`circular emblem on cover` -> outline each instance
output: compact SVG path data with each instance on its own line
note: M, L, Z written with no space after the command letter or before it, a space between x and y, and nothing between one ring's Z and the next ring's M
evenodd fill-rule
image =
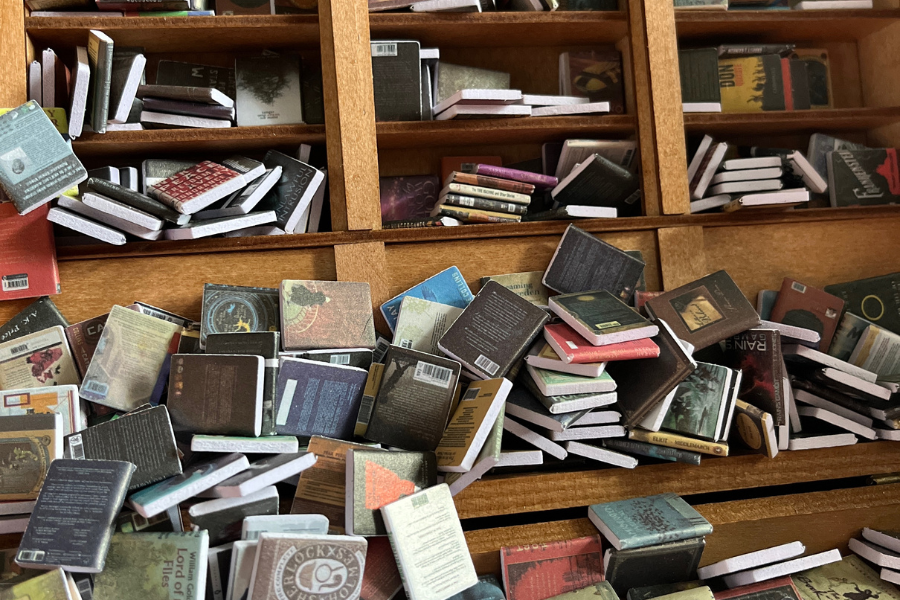
M208 331L214 333L249 333L259 330L261 311L247 297L231 296L225 296L216 300L209 310L208 317Z
M323 598L339 600L357 598L361 588L363 570L365 559L362 553L351 551L341 545L322 542L310 545L304 548L290 547L280 559L276 568L274 586L277 600L305 600L311 598Z
M748 446L755 450L759 449L762 445L762 440L760 434L753 421L747 414L739 414L738 416L737 423L739 431L741 437Z

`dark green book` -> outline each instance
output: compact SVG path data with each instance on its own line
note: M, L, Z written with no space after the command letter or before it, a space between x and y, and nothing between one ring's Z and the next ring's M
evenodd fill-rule
M604 576L620 597L625 597L630 589L640 586L649 586L693 580L696 576L696 570L699 565L705 545L705 537L694 538L639 548L620 550L613 548L606 550L604 558Z
M587 292L560 295L549 298L549 308L558 316L593 345L600 346L653 337L658 333L658 328L643 317L634 309L630 307L608 291L599 290Z
M56 326L68 327L69 323L50 298L45 296L34 301L0 327L0 344L23 336Z
M671 405L663 421L662 428L689 436L714 441L727 437L721 433L729 423L725 421L731 416L727 414L730 397L730 384L733 374L729 368L708 363L698 362L697 367L678 387Z
M825 291L844 300L847 312L860 316L892 332L900 334L900 271L882 276L858 280L826 286Z
M717 112L721 110L721 100L718 75L718 52L716 48L679 50L679 64L682 98L685 112Z

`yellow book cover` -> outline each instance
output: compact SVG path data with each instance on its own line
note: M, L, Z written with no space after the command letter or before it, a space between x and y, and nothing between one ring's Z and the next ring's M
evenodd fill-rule
M512 387L512 382L504 378L473 382L465 393L453 415L436 450L438 470L444 472L466 472L470 470L505 402L507 396Z
M849 555L839 562L829 564L796 574L791 576L802 600L838 600L857 599L900 600L900 592L890 583L881 580L878 573L870 567L861 559L855 555Z
M364 437L367 431L369 422L374 408L374 403L380 389L385 365L381 363L372 363L363 392L358 416L354 431L354 435L358 437Z
M9 588L0 590L0 600L71 600L72 596L66 575L62 569L57 568L26 580Z
M751 112L785 110L785 94L780 56L773 54L750 57L723 59L718 62L720 94L723 112Z
M728 444L712 442L688 437L667 432L653 432L637 429L629 431L629 439L652 444L718 456L728 456Z
M714 596L710 588L706 586L703 586L677 592L659 597L655 600L714 600Z

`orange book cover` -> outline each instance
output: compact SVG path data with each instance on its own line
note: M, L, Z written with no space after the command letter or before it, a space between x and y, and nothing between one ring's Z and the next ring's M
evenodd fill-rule
M579 590L604 580L602 566L602 549L600 536L592 536L565 541L516 547L506 547L501 549L501 566L506 596L518 600L542 600L568 592Z
M60 294L60 282L52 224L47 219L49 204L34 210L23 216L19 215L12 203L0 203L0 300L8 300Z

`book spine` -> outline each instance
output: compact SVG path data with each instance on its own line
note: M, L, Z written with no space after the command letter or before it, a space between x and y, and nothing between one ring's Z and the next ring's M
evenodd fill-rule
M585 363L632 360L648 358L655 358L659 356L659 349L645 348L614 350L607 350L587 348L580 348L572 351L573 358L572 362L580 364Z
M488 211L444 206L440 211L441 215L452 217L467 223L495 223L520 222L520 218L509 215L505 215Z
M687 464L700 465L702 456L698 453L648 444L631 440L615 439L605 440L605 445L611 449L618 450L625 452L658 459L681 462Z
M454 179L456 183L494 188L500 190L521 194L530 195L534 192L534 185L522 182L514 181L481 175L466 173L457 173Z
M501 201L455 194L447 194L441 198L440 202L445 205L460 206L495 212L516 214L521 215L527 211L527 206Z
M445 225L444 224L439 217L434 218L393 221L382 223L382 229L399 229L425 227L441 227Z
M629 432L629 439L667 447L680 449L717 456L728 456L728 445L725 443L718 443L695 439L663 432L653 432L642 430L634 429Z
M479 164L477 167L477 174L485 175L505 179L510 179L527 183L542 187L555 187L558 183L558 179L555 177L500 167L491 165Z
M485 187L468 185L455 183L452 183L446 188L451 192L459 194L484 198L495 200L502 200L524 204L530 203L530 197L523 194L519 194Z

